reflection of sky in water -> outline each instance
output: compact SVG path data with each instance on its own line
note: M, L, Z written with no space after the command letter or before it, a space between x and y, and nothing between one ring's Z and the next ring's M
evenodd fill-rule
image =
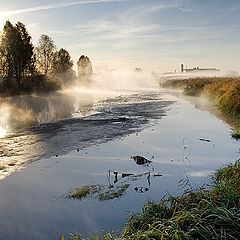
M182 191L177 186L179 180L188 176L192 187L200 186L205 182L211 182L206 176L212 171L226 163L235 161L238 157L239 144L231 139L229 127L207 112L197 110L188 103L181 100L168 107L167 115L161 119L154 119L142 132L135 132L130 135L122 135L113 141L81 148L78 153L76 144L71 151L66 152L58 157L53 156L31 164L25 169L10 176L0 183L0 233L6 239L57 239L60 233L82 233L86 235L89 231L94 234L118 228L124 223L129 210L140 211L145 201L150 200L159 201L166 193L176 194ZM120 178L116 185L126 182L131 184L122 198L101 202L96 199L73 200L65 199L59 199L58 196L67 192L71 189L91 184L101 184L108 185L107 170L117 171L121 173L128 173L141 174L153 168L136 165L130 157L135 155L143 156L153 161L154 173L159 173L164 176L155 176L151 173L150 183L145 175L136 179L130 178ZM143 193L133 190L137 187L149 188L149 190ZM202 141L198 139L208 139L213 142ZM113 175L110 181L113 182Z

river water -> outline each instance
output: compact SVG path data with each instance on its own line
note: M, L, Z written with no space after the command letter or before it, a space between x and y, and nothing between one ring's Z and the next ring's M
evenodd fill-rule
M149 200L159 201L166 194L178 194L183 191L178 183L180 179L188 180L188 187L208 186L212 183L209 177L212 171L226 163L233 162L239 158L239 143L231 139L231 128L225 123L206 111L198 109L188 101L166 93L163 89L154 89L118 92L110 92L102 94L92 90L70 91L61 92L45 96L28 96L5 100L1 101L0 152L0 239L16 239L21 240L32 239L58 239L60 234L77 233L88 236L88 232L101 235L108 231L120 230L131 210L139 213L144 203ZM102 199L96 194L80 199L70 199L65 197L67 192L86 185L100 185L106 192L116 190L127 184L127 187L122 196L108 199ZM142 156L152 162L148 164L140 164L133 160L132 156Z

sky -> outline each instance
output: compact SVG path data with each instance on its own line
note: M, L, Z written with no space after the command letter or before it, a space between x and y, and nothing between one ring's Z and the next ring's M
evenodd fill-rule
M36 46L39 38L43 34L49 35L54 41L58 49L63 48L69 51L75 63L81 55L87 55L92 62L94 68L117 68L121 66L130 67L139 67L157 72L180 71L181 62L188 67L215 67L225 71L240 71L240 0L111 0L20 0L0 0L0 29L2 29L5 22L9 20L14 24L19 21L25 24Z

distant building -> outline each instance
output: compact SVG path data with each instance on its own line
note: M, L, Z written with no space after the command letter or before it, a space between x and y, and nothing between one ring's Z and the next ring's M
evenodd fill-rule
M214 68L201 68L197 67L193 68L184 68L184 66L185 65L181 64L181 70L182 74L184 72L192 73L196 73L205 71L212 72L216 72L220 71L220 69Z

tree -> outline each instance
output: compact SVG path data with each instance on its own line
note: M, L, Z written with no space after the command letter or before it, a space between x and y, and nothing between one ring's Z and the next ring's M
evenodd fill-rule
M0 62L1 76L6 79L8 83L14 79L19 87L21 85L21 81L25 75L31 74L32 69L33 71L34 61L33 50L34 48L32 43L31 38L26 29L25 25L19 22L14 27L10 21L6 21L1 35L0 44L0 54L1 60Z
M91 80L93 73L92 66L91 62L87 56L82 55L79 59L77 63L78 69L78 77L81 82L85 84L89 84Z
M39 40L38 45L36 49L37 67L38 71L43 74L46 74L50 72L52 67L53 60L55 51L56 51L56 47L54 41L47 35L41 35L40 39Z
M22 72L28 75L29 74L33 74L35 71L35 67L36 59L34 53L34 47L31 41L31 37L28 33L26 29L25 25L20 22L19 21L16 25L17 29L21 36L21 65L22 69L20 69L20 73L22 73Z
M55 52L53 59L51 72L55 80L60 81L60 83L65 84L72 82L76 77L76 75L74 71L72 70L73 62L71 59L71 57L67 50L66 50L62 48L60 50Z
M73 65L73 60L72 62L71 57L67 50L66 50L62 48L60 50L55 52L53 59L52 68L52 73L62 73L66 72L71 69Z

